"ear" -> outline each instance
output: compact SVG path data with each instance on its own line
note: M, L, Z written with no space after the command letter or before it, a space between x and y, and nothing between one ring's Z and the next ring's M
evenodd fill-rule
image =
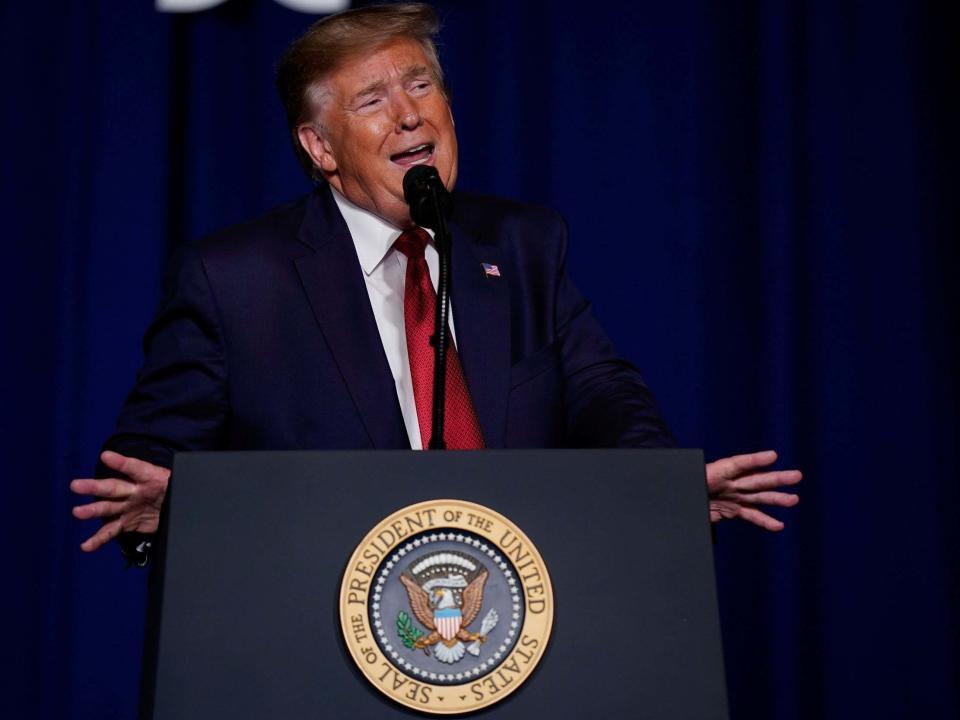
M331 145L323 136L314 123L303 123L297 129L298 138L302 148L311 158L315 166L319 168L324 174L331 174L337 172L337 164Z

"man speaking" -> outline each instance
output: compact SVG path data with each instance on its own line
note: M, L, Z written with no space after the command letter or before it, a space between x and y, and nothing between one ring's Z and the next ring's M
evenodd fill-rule
M439 25L432 9L422 4L395 4L348 11L319 21L291 46L278 66L277 79L297 156L318 187L309 195L251 222L222 231L182 249L173 262L160 312L146 334L144 364L101 456L99 479L74 479L71 490L96 499L73 509L78 519L101 518L104 525L81 546L91 552L117 537L130 559L145 564L150 534L155 533L175 451L235 450L423 448L430 439L434 353L431 347L439 259L430 233L414 224L402 190L405 174L415 166L432 166L451 193L457 180L457 137L434 40ZM464 449L538 447L665 447L675 443L638 371L619 357L566 272L566 226L551 210L483 196L454 192L450 221L452 277L445 405L447 447ZM766 471L777 455L769 451L720 460L707 466L712 520L738 516L774 531L783 524L756 508L758 504L793 506L798 496L777 490L800 480L798 471Z

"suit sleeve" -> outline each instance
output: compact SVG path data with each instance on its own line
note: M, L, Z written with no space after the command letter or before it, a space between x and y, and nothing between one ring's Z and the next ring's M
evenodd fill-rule
M164 296L159 313L146 332L144 343L144 363L119 415L116 431L105 443L105 448L136 457L164 467L171 467L173 454L179 451L215 449L219 446L228 416L227 373L224 343L216 305L197 245L183 247L174 257L164 286Z
M582 296L569 277L566 270L567 235L566 224L559 218L561 240L558 281L556 285L555 326L560 345L562 368L565 381L565 405L567 409L567 431L572 445L582 447L672 447L676 445L674 437L660 414L652 393L635 366L618 356L610 339L594 317L589 303Z
M216 306L197 246L187 246L174 255L165 283L164 296L158 315L148 329L144 341L144 363L119 415L116 429L102 447L167 468L172 468L174 452L215 449L220 444L228 417L226 389L227 375L224 344ZM149 558L150 537L136 533L124 533L117 538L122 552L128 563L144 566ZM108 477L117 474L98 462L96 477Z

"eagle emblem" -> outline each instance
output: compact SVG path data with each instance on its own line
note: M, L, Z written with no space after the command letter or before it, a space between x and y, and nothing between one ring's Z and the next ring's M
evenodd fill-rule
M478 616L483 606L484 588L489 574L487 569L474 558L464 553L452 551L442 551L430 554L414 562L399 577L406 590L410 607L416 620L425 628L425 632L416 627L407 613L401 611L397 618L397 631L404 645L410 649L422 650L429 655L431 650L438 661L449 664L457 663L467 652L474 656L479 656L481 646L499 619L496 610L491 608L482 621L478 633L468 629Z

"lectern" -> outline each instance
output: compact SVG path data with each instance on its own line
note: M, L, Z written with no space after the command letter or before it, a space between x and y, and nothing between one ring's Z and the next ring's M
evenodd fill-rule
M530 450L462 452L397 452L387 451L190 453L177 456L151 588L141 713L151 719L402 718L436 713L505 718L628 718L722 720L728 717L702 454L694 450Z

